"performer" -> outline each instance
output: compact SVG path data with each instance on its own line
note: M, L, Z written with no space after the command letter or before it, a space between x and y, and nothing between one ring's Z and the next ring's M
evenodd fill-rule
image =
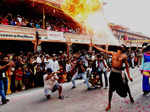
M143 88L143 95L147 95L150 91L150 84L149 79L150 81L149 77L150 79L150 44L149 46L146 42L144 45L143 43L143 55L141 68L141 72L143 76L142 86Z
M48 68L47 71L47 73L43 76L44 82L44 89L45 97L46 95L47 99L50 99L51 95L51 93L56 91L57 90L58 90L59 96L58 98L61 99L65 98L62 96L62 86L57 82L58 78L55 72L52 72L52 70Z
M111 102L113 94L114 90L115 91L122 97L126 97L128 92L131 103L134 103L133 97L131 95L130 89L127 82L127 78L125 77L123 80L122 74L123 68L122 70L123 66L123 63L125 63L126 67L127 74L129 79L130 79L131 82L132 80L132 79L130 75L127 61L127 55L122 52L124 49L124 47L118 47L118 48L117 52L113 52L106 50L103 49L96 46L94 46L96 49L102 52L106 53L110 55L112 55L112 68L109 79L109 100L108 105L106 109L106 111L110 110L111 108ZM106 45L106 49L108 49L108 45Z

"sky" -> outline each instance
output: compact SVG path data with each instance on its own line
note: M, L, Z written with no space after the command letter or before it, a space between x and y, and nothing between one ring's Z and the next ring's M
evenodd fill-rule
M150 36L150 0L102 0L107 4L103 7L104 15L105 17L108 22L111 22L117 24L122 25L129 28L132 31L136 32L140 32L148 36Z

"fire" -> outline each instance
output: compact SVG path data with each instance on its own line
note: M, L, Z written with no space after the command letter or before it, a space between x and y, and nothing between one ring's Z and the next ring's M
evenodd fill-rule
M102 5L102 3L98 0L64 0L63 5L62 3L62 7L63 11L69 15L78 22L83 23L84 23L86 19L87 19L89 15L95 12L100 9L101 9Z
M117 40L113 35L113 34L108 25L108 24L105 19L103 14L102 5L103 5L102 0L64 0L64 1L61 7L64 12L70 16L76 21L80 23L89 35L91 35L93 41L103 44L108 43L110 43L114 45L117 44L119 44Z

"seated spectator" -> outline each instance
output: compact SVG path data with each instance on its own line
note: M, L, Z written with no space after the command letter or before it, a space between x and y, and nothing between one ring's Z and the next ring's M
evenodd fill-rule
M1 22L1 24L6 25L10 24L9 23L7 18L3 18Z
M21 24L24 28L27 24L26 25L26 21L23 17Z
M51 26L49 24L47 27L47 30L51 30Z
M65 29L63 25L62 24L61 31L61 32L65 32Z
M22 21L22 17L19 15L17 15L17 19L20 24Z
M10 21L10 25L16 26L16 22L15 19L13 19Z
M69 32L68 28L66 26L65 31L65 32Z
M41 28L39 24L37 23L36 22L35 26L38 30L39 29Z
M32 27L29 21L26 21L26 27Z
M16 21L16 25L19 26L23 26L21 24L17 19Z

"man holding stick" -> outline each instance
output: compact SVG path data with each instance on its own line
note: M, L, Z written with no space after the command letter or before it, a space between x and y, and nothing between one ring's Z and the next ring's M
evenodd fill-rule
M108 45L106 45L106 50L105 50L94 45L94 49L95 47L96 49L109 55L112 55L112 66L110 75L109 80L109 100L108 105L106 109L106 111L110 110L111 108L111 102L113 94L114 90L115 91L122 97L126 97L128 92L128 94L131 102L132 103L134 103L134 100L131 94L130 89L128 85L128 81L126 76L123 73L124 73L123 70L123 64L124 62L126 66L126 70L129 80L132 81L132 79L130 75L129 70L127 59L127 55L122 52L125 51L125 46L119 47L118 48L117 52L114 52L108 51ZM123 80L123 75L124 75L124 79Z

